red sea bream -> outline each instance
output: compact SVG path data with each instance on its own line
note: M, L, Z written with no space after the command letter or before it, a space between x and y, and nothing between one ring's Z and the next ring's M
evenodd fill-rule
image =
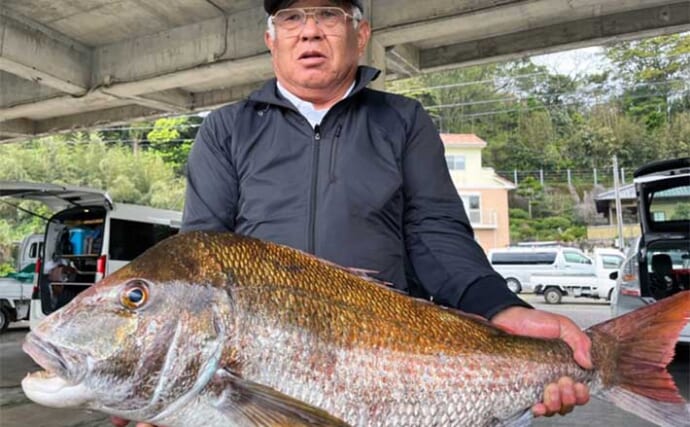
M589 328L595 370L580 369L565 342L514 336L476 317L404 295L342 268L289 248L233 234L193 232L171 237L81 294L61 310L49 316L28 335L23 349L45 370L25 377L22 386L28 397L41 404L57 407L84 407L130 419L168 426L297 426L301 425L364 426L525 426L531 424L530 407L541 399L545 385L565 375L589 385L591 392L661 426L690 426L688 410L665 367L673 357L675 340L690 316L690 292L686 291L635 312Z

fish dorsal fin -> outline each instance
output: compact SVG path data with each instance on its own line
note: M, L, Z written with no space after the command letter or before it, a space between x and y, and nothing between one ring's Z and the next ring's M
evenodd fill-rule
M308 426L348 427L348 424L320 409L284 394L272 388L253 382L245 380L231 372L226 370L218 370L212 380L210 385L213 390L218 390L215 406L237 425L256 427L269 427L289 426L293 427Z
M369 282L374 283L387 288L404 293L395 288L393 283L379 279L374 276L380 272L378 271L369 269L354 267L346 267L304 251L293 249L292 250L300 253L304 256L316 260L333 268L340 270L358 277Z

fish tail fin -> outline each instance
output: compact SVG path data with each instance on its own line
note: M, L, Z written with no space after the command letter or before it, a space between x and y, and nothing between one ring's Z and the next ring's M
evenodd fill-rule
M592 356L600 371L604 389L603 396L616 405L643 418L662 426L690 426L690 412L671 375L666 368L673 358L679 334L690 318L690 291L685 291L650 305L594 326L589 331L593 339Z

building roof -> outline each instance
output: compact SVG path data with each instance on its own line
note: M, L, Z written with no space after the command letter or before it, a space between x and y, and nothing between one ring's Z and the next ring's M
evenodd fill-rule
M619 194L621 200L631 200L636 199L636 193L635 189L634 184L629 184L619 186ZM600 193L595 198L596 201L615 200L615 189L611 189Z
M440 135L444 145L456 146L473 147L483 148L488 144L483 140L474 134L452 134L442 133Z
M665 198L666 197L670 198L677 197L686 197L690 196L690 188L686 186L678 187L665 190L662 192L657 193L657 197ZM624 185L619 188L619 192L621 200L633 200L637 198L635 188L633 183ZM606 201L615 200L615 189L611 189L598 194L595 198L596 201Z

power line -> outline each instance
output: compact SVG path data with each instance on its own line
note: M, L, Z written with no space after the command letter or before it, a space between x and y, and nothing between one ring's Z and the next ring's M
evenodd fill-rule
M491 83L495 83L498 78L494 77L495 78L489 79L472 81L455 83L440 85L409 89L398 91L395 93L403 94L413 92L428 90L446 89L451 88L469 86L481 84ZM549 73L543 72L533 73L522 75L499 77L505 79L515 79L519 80L525 78L533 76L541 75L545 75Z
M552 105L544 105L529 107L516 108L474 113L466 114L462 114L458 120L461 121L467 121L463 119L469 118L500 114L519 111L530 111L543 109L550 110L575 105L580 105L586 103L583 101L576 101L574 102L561 103ZM628 99L637 99L646 98L659 94L654 94L650 95L629 97ZM609 102L601 102L599 103L595 103L589 104L590 106L603 105L607 104Z
M514 98L500 98L493 100L483 100L450 104L432 105L423 105L423 108L429 110L453 108L468 106L491 104L489 103L505 102L512 103L524 101L530 97L524 98L516 97ZM662 92L655 92L642 95L629 96L625 99L653 98L652 97L664 95ZM594 94L568 92L560 93L560 96L569 95L577 96L581 98ZM584 101L568 102L562 102L553 105L569 105L584 104L587 102L583 100ZM607 102L593 103L592 105L601 105Z
M393 91L398 94L403 94L422 91L426 91L446 89L492 83L495 84L499 80L519 80L530 77L542 75L554 76L552 74L541 72L539 73L533 73L514 76L499 76L489 79L451 83L442 85L418 87ZM685 79L677 78L679 79L664 79L647 82L641 82L626 86L628 87L632 87L661 84L668 84L668 82L685 82ZM547 83L545 80L538 83ZM600 86L605 86L605 83L601 83ZM560 85L561 88L564 85Z

